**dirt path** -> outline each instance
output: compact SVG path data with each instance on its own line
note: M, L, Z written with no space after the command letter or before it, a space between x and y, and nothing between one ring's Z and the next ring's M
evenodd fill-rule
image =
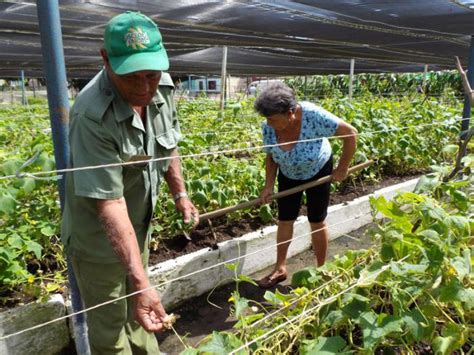
M209 294L205 294L190 300L172 312L181 316L175 327L176 331L184 340L188 344L193 346L197 344L206 336L214 331L230 330L235 322L235 319L229 316L230 303L228 302L231 292L236 288L233 283L220 288ZM355 249L369 249L372 243L370 237L364 234L367 226L330 242L328 253L329 259L338 254L343 254L346 250ZM185 349L180 340L173 332L171 331L157 335L161 351L170 354L178 354ZM315 260L312 251L308 250L288 260L288 270L290 274L312 264ZM264 291L250 284L241 284L239 290L241 295L249 299L263 300ZM261 278L271 271L273 267L270 267L250 276L256 279ZM291 278L278 287L284 292Z

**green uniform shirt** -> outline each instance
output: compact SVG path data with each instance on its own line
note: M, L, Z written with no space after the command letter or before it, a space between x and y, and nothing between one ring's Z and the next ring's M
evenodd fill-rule
M83 90L77 98L71 110L69 139L70 147L70 166L74 168L81 167L126 162L138 156L148 155L156 158L168 156L175 149L180 138L180 130L172 94L173 88L168 74L163 73L163 83L151 103L146 109L147 118L145 127L140 117L120 96L111 83L105 71L101 71ZM61 237L68 254L86 261L106 263L119 261L110 244L98 216L96 199L110 199L125 198L129 216L135 230L141 252L148 248L148 228L152 215L160 182L169 165L169 160L150 163L76 171L66 174L66 202L63 216Z

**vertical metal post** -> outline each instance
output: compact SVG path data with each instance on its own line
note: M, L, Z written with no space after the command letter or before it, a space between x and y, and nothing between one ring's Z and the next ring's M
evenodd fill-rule
M32 85L33 97L36 98L36 80L35 78L31 80Z
M69 107L67 83L63 50L60 16L58 0L51 0L47 1L37 1L37 10L41 41L44 70L46 79L48 102L52 132L56 165L59 170L67 167L69 159L68 130L69 116ZM73 317L73 328L77 354L90 354L84 313ZM74 313L83 307L72 268L68 260L68 268L69 284L71 289L72 307ZM64 174L59 181L59 189L61 206L63 210L65 199L65 183Z
M469 57L467 73L466 74L469 82L472 88L474 88L474 35L472 35L470 44ZM471 118L471 106L470 101L467 95L469 93L465 93L464 108L462 118ZM462 121L461 126L461 130L462 132L460 137L463 141L466 137L467 132L469 129L470 121L471 120L467 119ZM465 151L461 154L465 155Z
M227 46L223 46L222 58L221 77L221 84L220 107L220 111L223 112L224 108L225 101L226 85L226 76L227 56Z
M424 66L424 70L422 82L422 89L423 93L426 93L426 85L428 69L428 64L425 64Z
M24 70L21 70L21 81L22 99L22 105L27 105L26 93L25 90L25 81Z
M307 77L305 74L304 79L303 94L305 101L307 98Z
M352 100L353 92L353 79L354 75L355 59L351 59L350 65L350 69L349 86L349 102L353 101Z

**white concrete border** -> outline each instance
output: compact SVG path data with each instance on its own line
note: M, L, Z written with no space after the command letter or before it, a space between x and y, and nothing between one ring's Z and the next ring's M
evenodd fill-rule
M275 243L276 226L271 226L219 244L216 250L205 249L150 267L149 273L152 284L156 285L163 282L248 253L259 250ZM0 355L44 354L57 354L69 344L68 321L64 320L5 340L0 341ZM328 211L327 221L330 226L345 220L352 222L340 224L330 229L330 238L333 239L357 229L371 222L369 196L385 196L388 200L400 191L412 191L419 179L414 179L409 181L379 190L372 194L359 198L347 203L331 206ZM174 307L188 299L205 293L218 286L232 281L232 273L225 266L220 266L170 283L161 288L162 300L167 309ZM53 295L48 303L33 303L0 313L0 336L5 335L63 316L67 310L61 295ZM246 257L240 261L238 273L251 274L275 263L276 247ZM308 249L310 245L310 237L294 240L289 249L289 257L298 254ZM307 217L301 216L295 224L294 235L310 233Z
M44 327L30 331L26 333L0 341L0 354L5 355L21 355L28 354L43 355L58 354L69 344L70 338L67 321L65 319ZM63 296L59 294L54 294L47 303L32 303L5 311L0 314L0 336L6 335L64 316L66 313L66 308Z
M270 226L234 239L219 243L217 250L205 249L170 260L164 262L151 267L149 273L151 283L155 285L231 259L275 244L277 226ZM379 190L372 194L361 197L349 202L329 207L327 220L328 226L339 224L330 229L330 239L334 239L342 235L358 229L372 221L369 200L370 196L384 196L388 199L392 198L397 192L412 191L416 185L418 179L414 179ZM159 288L162 294L162 301L166 309L175 307L189 298L201 295L213 289L218 286L232 281L233 273L223 265L170 283ZM276 246L241 259L239 263L238 273L245 274L251 274L261 270L275 263ZM309 237L295 240L290 246L288 253L289 257L301 253L309 248L311 242ZM306 216L300 216L294 225L294 236L310 233L310 228ZM339 223L345 220L351 221L347 223Z

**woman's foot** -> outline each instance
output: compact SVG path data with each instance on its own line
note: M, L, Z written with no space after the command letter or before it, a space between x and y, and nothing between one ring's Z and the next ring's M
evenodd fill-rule
M267 289L273 287L279 283L285 280L286 280L288 275L286 271L273 271L272 273L261 279L257 281L257 285L261 288Z

